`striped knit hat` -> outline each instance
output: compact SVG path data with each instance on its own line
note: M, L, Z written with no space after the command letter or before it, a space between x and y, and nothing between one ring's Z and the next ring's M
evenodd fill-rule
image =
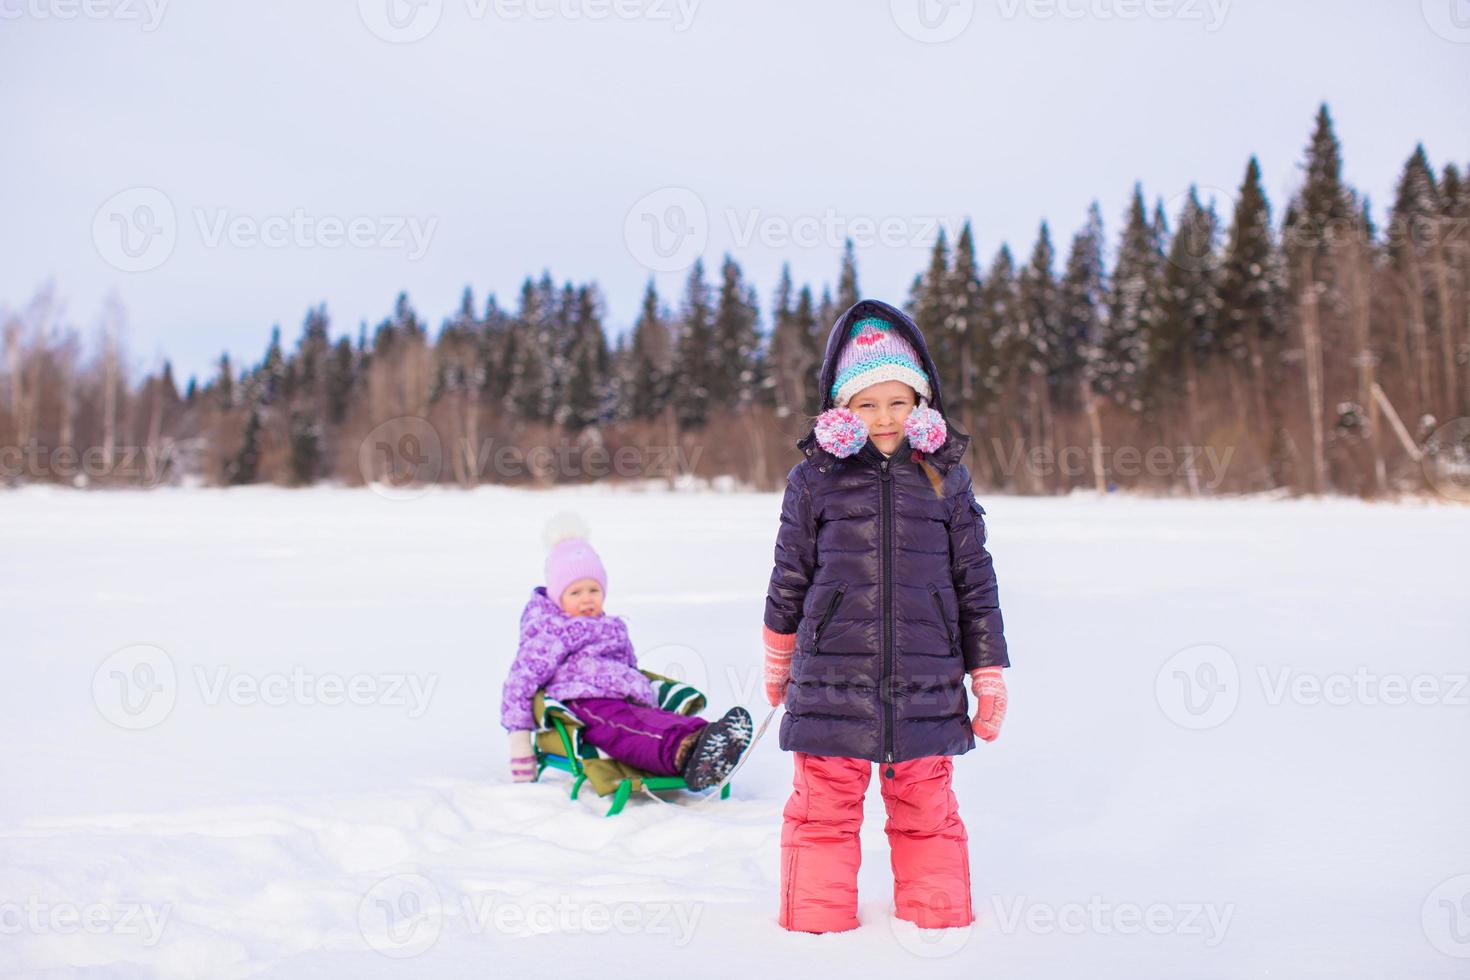
M900 381L912 387L925 402L931 398L931 387L914 347L887 321L878 317L866 317L852 324L848 342L839 354L835 379L830 391L833 405L837 407L845 406L854 395L872 385L891 380Z

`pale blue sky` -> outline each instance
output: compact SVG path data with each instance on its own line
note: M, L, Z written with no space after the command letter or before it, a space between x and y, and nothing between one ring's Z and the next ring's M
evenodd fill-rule
M89 0L98 16L81 15L81 0L0 0L0 153L0 306L22 304L44 278L54 277L73 322L91 332L110 289L124 300L134 368L172 358L181 379L207 370L223 348L239 361L258 359L274 322L293 344L307 306L326 301L337 333L384 317L401 288L436 329L467 283L513 307L519 281L547 266L558 281L596 279L606 294L612 333L631 324L651 264L671 302L702 239L708 267L733 250L767 304L783 260L814 286L834 277L842 234L856 232L864 293L901 303L937 228L972 218L985 263L1003 240L1024 256L1043 217L1062 251L1095 197L1113 235L1134 182L1170 201L1194 182L1223 196L1237 188L1249 154L1258 153L1276 216L1294 185L1317 103L1330 102L1351 182L1371 195L1380 218L1404 160L1422 139L1437 170L1449 159L1470 162L1470 10L1466 0L1131 0L927 0L928 21L914 18L915 0L602 0L398 0L394 21L385 0L261 0L255 3ZM673 254L660 256L647 237L658 220ZM700 234L671 239L681 222Z

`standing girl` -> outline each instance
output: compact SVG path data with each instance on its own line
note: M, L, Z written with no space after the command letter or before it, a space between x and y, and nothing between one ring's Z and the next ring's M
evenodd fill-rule
M794 788L783 812L780 923L790 931L827 932L856 928L861 810L873 763L878 762L891 851L896 915L928 929L973 923L967 836L951 786L952 758L998 736L1007 703L1001 670L1009 664L985 524L962 456L971 438L946 430L936 368L915 322L889 304L864 299L841 315L829 335L821 371L822 411L812 431L796 444L805 456L788 474L764 616L765 684L769 701L788 707L780 727L780 747L794 754ZM973 722L968 714L966 678L979 702Z

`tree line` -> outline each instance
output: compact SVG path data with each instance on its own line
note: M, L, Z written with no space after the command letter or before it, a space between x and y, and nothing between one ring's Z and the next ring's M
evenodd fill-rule
M1254 156L1223 203L1193 187L1169 206L1135 187L1111 249L1095 202L1070 240L1058 243L1044 221L1028 254L1018 257L1005 245L982 264L968 222L951 243L941 230L906 302L934 353L951 422L974 437L969 465L980 487L1029 494L1112 487L1188 493L1281 491L1375 496L1425 490L1430 465L1463 463L1466 434L1450 423L1470 413L1470 186L1454 162L1435 172L1422 145L1408 155L1383 229L1374 226L1369 201L1343 179L1340 143L1323 104L1306 145L1301 185L1275 218ZM23 308L3 312L4 361L0 385L0 480L105 485L406 482L551 484L603 478L722 479L766 489L777 487L821 401L815 382L827 333L838 314L860 297L857 262L849 241L832 287L797 284L784 267L766 308L732 255L711 270L697 260L672 306L648 282L635 326L610 344L598 285L527 277L510 308L465 289L459 307L432 332L403 293L381 323L333 339L327 306L311 308L289 348L276 327L259 362L237 365L224 355L212 376L180 389L168 362L134 383L125 368L123 310L109 301L93 351L61 320L59 299L48 284Z

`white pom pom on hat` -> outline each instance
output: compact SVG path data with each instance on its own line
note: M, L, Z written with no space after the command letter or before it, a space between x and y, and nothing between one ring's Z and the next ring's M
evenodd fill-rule
M575 511L563 511L556 514L548 520L543 529L542 538L545 549L549 551L559 542L571 538L587 539L590 533L585 519Z

